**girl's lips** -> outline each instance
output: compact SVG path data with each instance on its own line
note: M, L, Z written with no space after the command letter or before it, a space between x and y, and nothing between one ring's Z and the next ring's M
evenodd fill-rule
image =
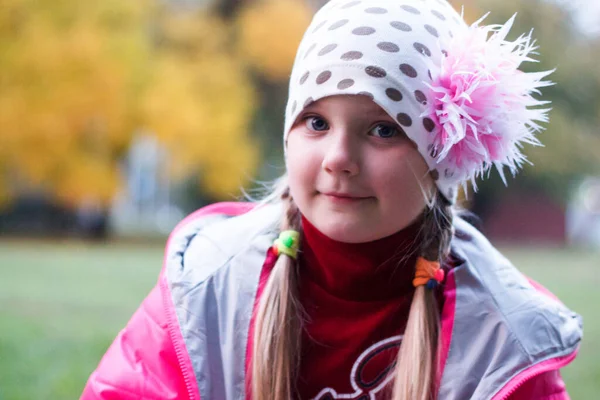
M370 199L373 197L353 196L348 194L336 193L322 193L325 197L331 201L338 203L354 203Z

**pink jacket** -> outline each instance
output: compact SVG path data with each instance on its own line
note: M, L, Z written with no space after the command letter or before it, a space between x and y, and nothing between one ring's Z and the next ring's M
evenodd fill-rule
M201 312L212 313L213 308L206 307L212 296L197 295L205 299L199 308L194 305L190 294L198 285L182 286L170 270L174 264L178 273L185 270L187 262L196 258L194 243L196 236L210 225L235 223L236 218L224 218L243 214L251 209L253 205L240 203L219 203L197 211L181 223L173 232L168 243L163 267L156 285L114 341L89 379L82 395L82 400L137 399L186 399L193 400L242 398L246 395L244 379L251 354L246 342L239 347L244 351L233 351L235 359L228 363L231 356L226 350L215 363L203 355L226 341L226 346L231 346L231 342L220 337L215 344L211 339L212 331L221 330L221 323L201 325L203 317ZM555 354L545 354L538 359L509 371L509 377L502 380L503 384L487 394L478 382L493 382L495 371L489 371L474 380L468 396L473 399L548 400L560 400L569 398L558 370L575 358L581 333L579 317L564 308L550 293L535 282L530 282L535 292L542 293L544 304L551 304L564 318L556 330L562 336L557 340L567 347ZM447 279L444 291L446 300L442 314L442 359L445 366L442 380L456 371L453 356L460 351L454 350L455 334L461 327L456 305L460 301L460 279L452 271ZM274 258L268 250L270 239L264 240L261 265L256 269L256 287L250 292L254 297L246 309L252 311ZM468 398L451 387L445 391L443 382L439 400ZM221 266L199 280L213 279L229 261L232 256L220 253ZM251 341L250 315L243 327L247 327L242 340ZM247 225L254 227L266 218L259 217ZM500 347L491 359L503 358ZM192 330L188 329L190 321L195 321ZM223 281L219 279L210 285L216 285ZM239 330L235 327L231 330L237 335ZM494 339L482 338L491 344ZM187 271L182 274L187 277L191 272ZM240 306L249 303L246 298ZM186 315L193 315L195 319L190 319Z

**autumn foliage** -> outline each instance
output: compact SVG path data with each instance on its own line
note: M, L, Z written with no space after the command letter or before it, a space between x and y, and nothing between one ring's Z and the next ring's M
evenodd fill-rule
M261 23L262 14L245 14L243 30L224 21L209 9L176 7L154 0L117 1L107 0L99 2L55 0L2 0L0 23L0 202L21 193L33 191L51 195L65 204L75 205L90 201L108 205L121 184L119 166L134 136L140 132L155 135L170 153L169 173L176 178L197 176L205 192L215 198L231 198L254 175L259 163L259 149L251 137L250 127L257 104L254 85L248 73L248 57L252 58L253 39L268 42L268 38L253 33ZM303 12L302 22L308 18L308 12L291 0L284 3L272 2L266 9L274 9L269 13ZM291 65L289 55L280 59L269 59L267 74L280 78ZM299 41L303 22L276 36L278 47L285 50L285 43ZM235 41L239 36L250 53L241 55Z

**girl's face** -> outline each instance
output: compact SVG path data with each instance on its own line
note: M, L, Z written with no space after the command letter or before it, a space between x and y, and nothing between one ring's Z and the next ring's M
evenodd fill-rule
M311 104L301 113L290 130L287 142L287 167L291 193L302 214L319 230L332 239L349 243L358 243L376 240L390 235L409 225L424 210L426 196L431 197L435 187L424 160L416 148L390 116L367 96L329 96Z

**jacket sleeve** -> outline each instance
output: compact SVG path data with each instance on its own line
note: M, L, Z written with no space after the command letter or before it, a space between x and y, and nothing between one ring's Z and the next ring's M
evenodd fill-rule
M541 374L527 381L516 390L508 399L511 400L569 400L570 398L566 391L564 382L561 377L559 370L552 370Z
M169 329L169 315L161 292L166 290L161 276L159 283L150 293L132 317L125 328L120 332L100 362L97 368L91 375L81 396L81 400L110 400L159 399L190 399L192 395L187 388L184 376Z

